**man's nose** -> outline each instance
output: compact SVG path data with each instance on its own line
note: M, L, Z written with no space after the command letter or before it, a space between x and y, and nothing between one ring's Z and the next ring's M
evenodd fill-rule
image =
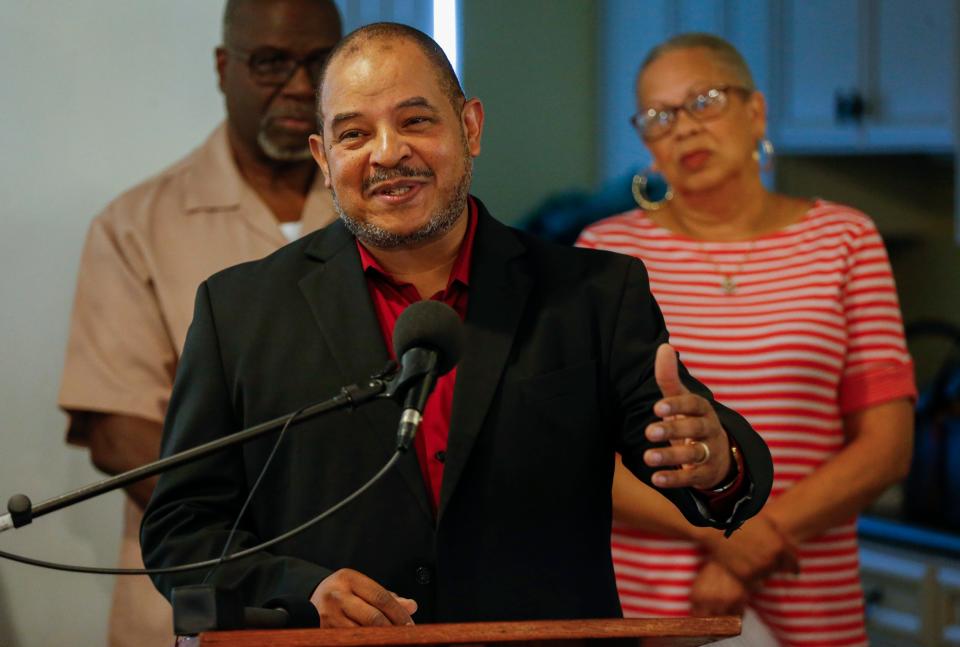
M305 97L312 100L316 92L316 87L305 65L298 63L291 76L282 87L282 93L288 96Z
M384 129L376 134L374 149L371 155L371 163L381 167L391 168L396 166L411 156L412 152L406 139L391 129Z

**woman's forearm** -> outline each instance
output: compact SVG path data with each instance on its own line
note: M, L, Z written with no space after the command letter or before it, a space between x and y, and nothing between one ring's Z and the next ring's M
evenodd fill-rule
M913 406L906 398L877 405L850 415L845 419L845 429L850 440L843 450L818 469L766 505L763 512L796 542L802 542L850 519L862 510L890 485L902 479L909 469L913 442Z
M648 486L634 476L622 463L618 455L613 484L613 508L614 520L635 528L639 528L668 537L676 538L695 539L694 535L695 527L689 524L678 509L667 499L653 488Z

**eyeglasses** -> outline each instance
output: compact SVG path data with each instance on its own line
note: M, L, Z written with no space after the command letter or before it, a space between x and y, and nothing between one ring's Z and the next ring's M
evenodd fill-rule
M728 93L734 90L748 97L753 91L747 87L728 85L692 91L681 104L672 106L651 107L637 113L630 118L631 123L645 142L652 142L670 133L676 124L678 112L682 109L696 121L705 121L715 119L723 114L728 104Z
M284 50L271 47L262 47L251 50L225 47L228 54L240 59L245 59L251 76L257 84L269 86L281 86L286 84L293 76L298 68L302 65L307 72L312 84L317 85L325 63L332 49L316 50L301 58L294 57L291 53Z

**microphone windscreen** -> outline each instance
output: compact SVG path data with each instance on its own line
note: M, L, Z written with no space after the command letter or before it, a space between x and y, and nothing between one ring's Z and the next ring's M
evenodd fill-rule
M393 335L393 341L396 357L401 358L407 350L418 347L432 349L438 353L438 375L442 375L450 371L459 360L464 342L463 325L455 310L440 301L423 300L410 305L398 316Z

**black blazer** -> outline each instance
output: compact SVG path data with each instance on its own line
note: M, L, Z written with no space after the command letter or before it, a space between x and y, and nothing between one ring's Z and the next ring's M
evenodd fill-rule
M278 595L309 596L320 580L338 568L351 567L418 603L417 622L552 618L617 617L620 613L610 552L611 487L615 450L633 472L649 483L650 470L641 462L653 403L661 396L653 378L654 351L668 336L641 262L622 255L552 245L496 222L480 204L469 290L465 351L459 364L439 512L434 519L414 451L368 493L323 523L267 553L222 566L211 581L239 588L247 604L259 605ZM388 357L363 276L354 237L338 222L263 259L225 270L200 286L164 429L164 456L320 401L382 369ZM304 522L366 482L391 456L400 408L382 400L358 410L307 421L290 430L242 522L231 549L249 547ZM241 505L275 440L275 435L163 475L145 514L141 534L145 563L153 568L217 557ZM743 450L753 494L726 525L737 525L760 509L772 485L772 465L766 445L739 415L716 404L721 421ZM690 489L663 491L693 524L725 526L708 520ZM173 586L199 582L203 572L154 577L158 588L168 597ZM709 398L708 390L684 373L685 383Z

